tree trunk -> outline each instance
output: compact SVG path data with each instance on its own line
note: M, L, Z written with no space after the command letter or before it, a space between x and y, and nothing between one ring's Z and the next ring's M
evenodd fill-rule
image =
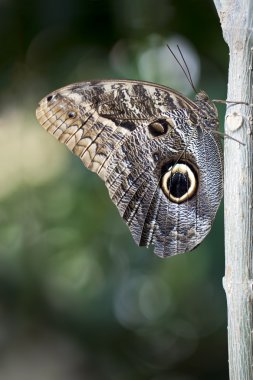
M225 216L225 275L223 283L227 299L228 321L228 344L230 380L253 380L252 334L253 314L252 308L253 294L253 283L252 279L253 267L252 255L253 241L253 218L252 214L253 198L253 156L252 129L253 125L252 102L252 52L253 0L213 0L219 15L224 38L228 45L230 55L228 89L227 100L248 102L250 106L239 104L228 104L225 122L225 132L232 137L234 137L246 145L240 144L228 138L225 139L224 154L225 158L224 167L224 194Z

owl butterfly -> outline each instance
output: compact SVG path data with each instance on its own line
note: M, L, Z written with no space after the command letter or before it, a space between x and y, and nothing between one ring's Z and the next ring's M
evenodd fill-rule
M86 167L99 175L106 185L110 196L130 230L135 242L141 246L153 245L155 254L161 257L165 257L193 250L204 238L210 229L222 197L223 189L223 158L220 140L216 132L218 128L217 110L204 92L199 92L196 96L196 100L192 101L174 90L160 85L139 81L117 80L106 80L75 83L53 92L41 100L36 112L37 118L41 125L80 158Z

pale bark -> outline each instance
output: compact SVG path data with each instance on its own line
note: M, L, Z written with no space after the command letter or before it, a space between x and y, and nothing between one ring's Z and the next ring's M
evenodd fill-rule
M253 193L253 142L252 134L253 122L252 107L241 104L232 105L228 104L225 122L225 132L246 144L240 144L228 138L225 139L224 154L225 158L224 177L225 175L224 192L225 218L225 275L223 282L227 300L228 324L228 344L230 380L253 380L252 336L253 312L252 308L253 292L252 284L253 264L252 260L253 248L253 217L252 213ZM234 100L252 103L252 52L253 0L214 0L220 19L224 38L228 45L230 57L227 100Z

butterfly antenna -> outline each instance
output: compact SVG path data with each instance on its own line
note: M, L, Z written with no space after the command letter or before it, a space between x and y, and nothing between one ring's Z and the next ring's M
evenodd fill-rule
M188 78L192 87L195 92L196 94L197 92L197 91L194 85L191 75L189 68L187 64L180 48L178 44L177 47L177 48L183 61L188 74Z
M180 47L179 49L179 45L177 45L178 50L185 66L185 67L183 66L173 51L167 43L167 46L170 52L181 68L185 75L194 92L197 94L197 91L193 83L192 77L191 76L190 71L182 53Z

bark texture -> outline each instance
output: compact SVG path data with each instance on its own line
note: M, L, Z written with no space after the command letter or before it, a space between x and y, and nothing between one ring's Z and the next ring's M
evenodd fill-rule
M252 214L253 192L253 139L252 135L253 123L252 106L240 104L229 104L227 108L224 132L246 144L240 144L230 139L225 139L224 155L225 159L224 176L225 174L224 191L225 217L225 275L223 283L227 299L228 323L228 343L230 380L253 380L252 330L253 316L252 304L253 300L253 283L252 279L253 269L252 255L253 251L253 218ZM227 99L252 103L252 54L253 0L213 0L219 15L224 38L228 45L230 57Z

